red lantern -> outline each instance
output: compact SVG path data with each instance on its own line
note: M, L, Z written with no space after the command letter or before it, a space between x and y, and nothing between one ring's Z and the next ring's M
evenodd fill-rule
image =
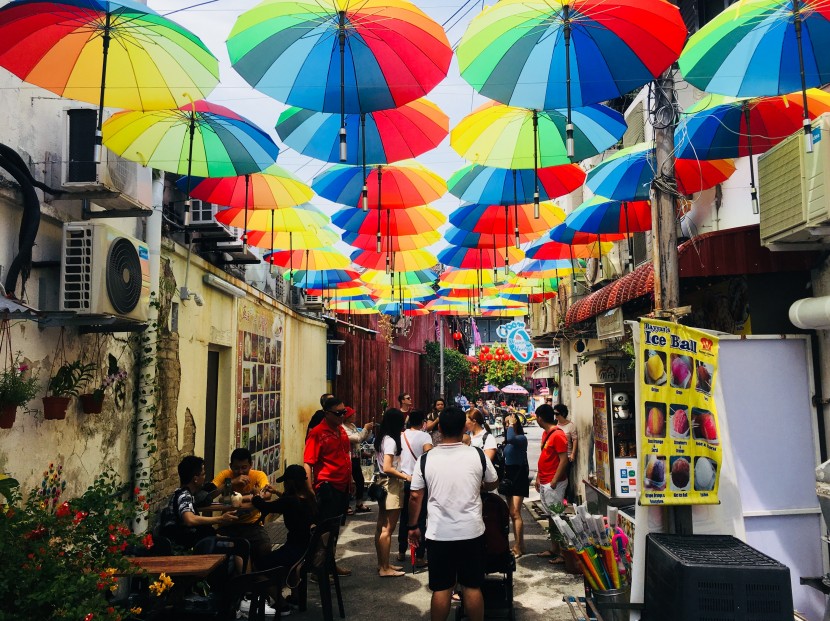
M494 355L490 353L488 353L487 355L486 353L486 358L488 361L492 361L494 359Z
M504 353L504 349L500 347L495 350L497 355L503 355Z
M485 353L483 354L487 354L490 352L490 348L486 345L481 348L481 352Z
M462 338L462 333L458 331L455 331L452 336L455 341L460 341Z

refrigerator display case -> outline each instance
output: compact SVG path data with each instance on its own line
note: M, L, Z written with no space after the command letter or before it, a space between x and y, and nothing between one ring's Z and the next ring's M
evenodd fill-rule
M635 400L634 385L629 383L592 384L593 421L594 425L594 460L596 472L596 489L606 497L607 503L613 506L622 506L632 504L637 497L639 470L637 464L637 449L635 423Z

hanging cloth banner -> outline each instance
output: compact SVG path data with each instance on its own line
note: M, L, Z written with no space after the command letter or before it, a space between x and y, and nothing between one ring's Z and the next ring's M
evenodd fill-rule
M718 417L712 391L717 378L718 354L718 338L708 333L674 323L645 319L640 322L639 356L642 362L639 392L639 428L644 486L640 494L640 503L644 505L672 505L717 504L722 450L720 442Z

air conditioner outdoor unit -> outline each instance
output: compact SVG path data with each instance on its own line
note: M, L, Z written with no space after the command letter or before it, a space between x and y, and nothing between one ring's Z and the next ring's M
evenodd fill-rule
M306 295L305 297L304 306L306 310L323 310L324 306L322 296L314 295Z
M762 244L773 250L803 250L805 244L814 244L822 242L822 238L830 238L830 112L814 119L812 132L814 147L811 153L806 152L803 131L798 131L759 157L758 163L760 210L760 233Z
M150 286L149 277L149 248L146 244L104 224L93 222L65 223L63 231L60 283L60 309L84 315L114 315L138 321L146 321L149 303Z

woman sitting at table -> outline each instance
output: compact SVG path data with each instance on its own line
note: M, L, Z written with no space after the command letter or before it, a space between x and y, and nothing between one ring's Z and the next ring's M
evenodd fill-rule
M289 569L301 559L309 544L311 537L311 529L317 518L317 504L314 496L309 493L306 478L306 471L302 465L293 464L286 467L282 476L277 478L276 482L284 482L284 493L270 490L279 497L271 502L255 495L252 499L253 505L264 515L271 513L281 513L288 532L285 543L277 549L263 556L258 565L259 570L281 566Z

